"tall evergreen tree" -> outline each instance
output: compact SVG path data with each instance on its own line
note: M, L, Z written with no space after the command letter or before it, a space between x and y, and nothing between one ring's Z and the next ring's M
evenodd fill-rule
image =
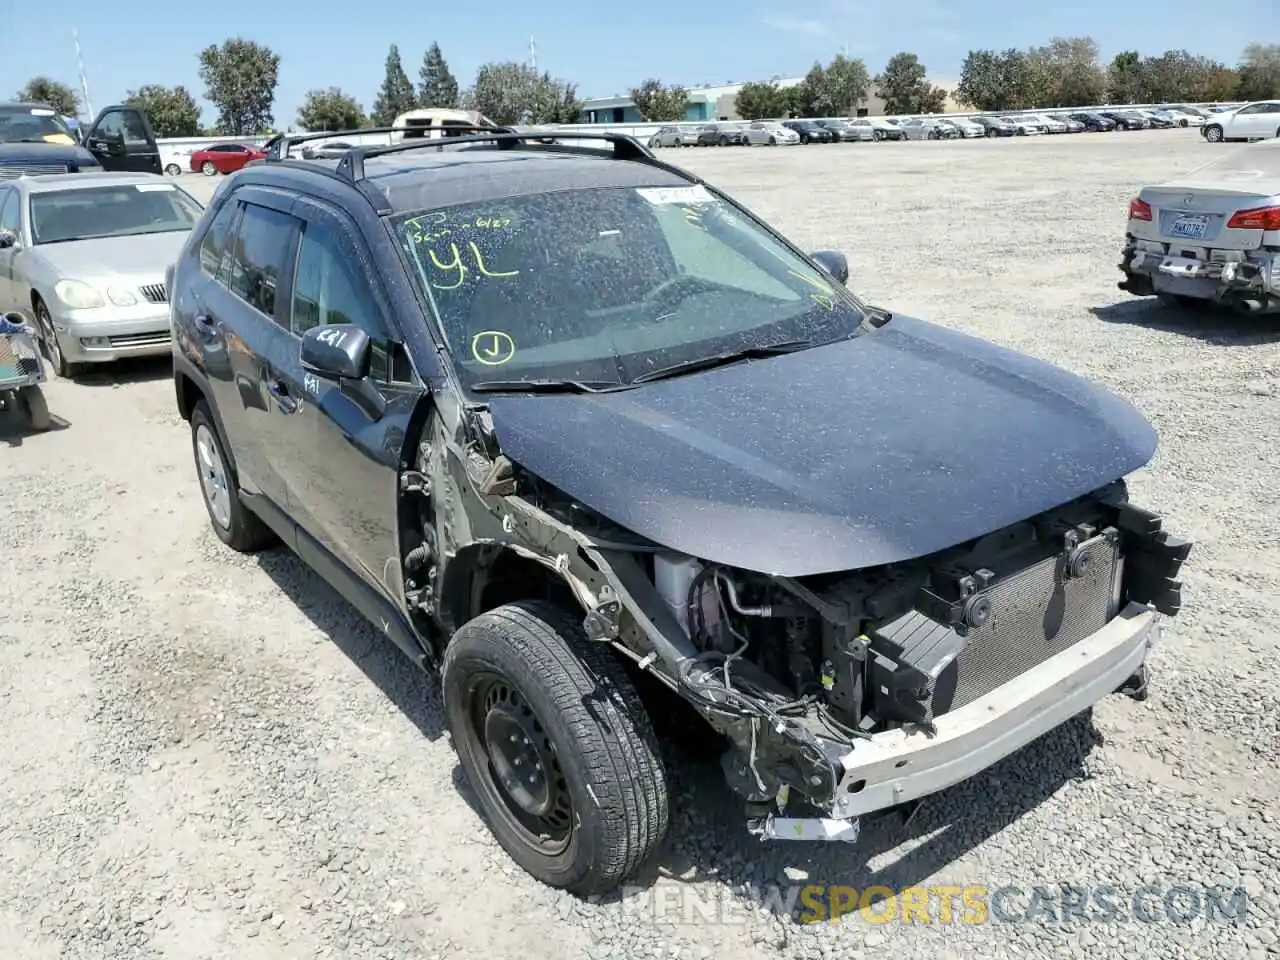
M432 42L425 54L419 73L419 102L421 107L457 108L459 100L459 84L450 71L437 42Z
M404 69L397 45L392 44L385 62L385 73L383 82L373 108L372 117L376 126L390 126L398 115L417 108L417 97L414 86Z

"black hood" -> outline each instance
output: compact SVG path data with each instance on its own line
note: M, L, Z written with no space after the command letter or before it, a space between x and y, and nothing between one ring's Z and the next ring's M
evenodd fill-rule
M737 364L607 394L494 397L490 405L499 444L510 459L616 523L675 551L749 570L791 576L864 568L924 556L1038 514L1121 478L1149 462L1158 443L1152 426L1127 402L1059 368L955 331L897 315L888 325L855 339L766 360Z
M90 152L81 146L69 144L29 143L8 143L0 142L0 166L12 166L50 164L65 164L69 166L98 166L97 161Z

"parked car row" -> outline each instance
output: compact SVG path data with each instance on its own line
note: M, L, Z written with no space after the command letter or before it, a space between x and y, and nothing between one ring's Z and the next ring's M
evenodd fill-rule
M862 141L942 140L1163 128L1203 127L1219 123L1217 112L1191 106L1143 108L1006 112L972 116L933 116L904 118L888 116L822 119L773 119L750 121L721 121L698 124L670 124L653 133L648 142L651 148L747 145L784 145ZM1276 104L1275 126L1280 126L1280 101Z

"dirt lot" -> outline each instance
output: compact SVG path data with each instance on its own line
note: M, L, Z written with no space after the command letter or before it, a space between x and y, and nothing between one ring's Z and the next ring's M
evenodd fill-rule
M1198 544L1186 569L1185 608L1154 655L1153 696L1144 704L1116 697L974 780L930 799L911 823L868 824L860 847L760 846L746 834L716 770L673 752L676 799L671 840L655 871L625 903L580 903L529 881L492 842L467 799L442 722L437 691L291 555L234 556L210 534L165 364L139 364L47 388L64 429L34 438L0 432L0 549L10 573L0 633L0 958L429 958L898 958L1087 956L1257 958L1280 952L1280 695L1275 681L1280 613L1280 320L1172 312L1117 291L1115 265L1127 201L1139 183L1197 166L1215 151L1191 130L1006 141L667 151L666 155L714 179L808 248L837 247L849 253L853 286L875 303L973 332L1100 380L1136 403L1161 431L1160 452L1131 488ZM977 925L879 923L853 912L837 923L800 924L753 907L757 891L802 885L1014 884L1022 890ZM1052 909L1018 922L1037 883L1060 907L1064 885L1113 887L1118 916L1110 922L1054 922ZM1176 887L1245 889L1251 904L1243 925L1193 918L1194 894L1170 902L1189 922L1173 923L1159 898ZM1146 883L1152 919L1134 920L1129 898ZM182 178L205 196L218 181Z

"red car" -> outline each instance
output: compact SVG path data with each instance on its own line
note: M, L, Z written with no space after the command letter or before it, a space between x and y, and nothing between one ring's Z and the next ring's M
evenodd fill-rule
M200 150L193 151L191 155L191 170L201 172L208 177L219 173L228 174L237 170L254 160L263 159L266 155L263 149L239 143L219 143Z

